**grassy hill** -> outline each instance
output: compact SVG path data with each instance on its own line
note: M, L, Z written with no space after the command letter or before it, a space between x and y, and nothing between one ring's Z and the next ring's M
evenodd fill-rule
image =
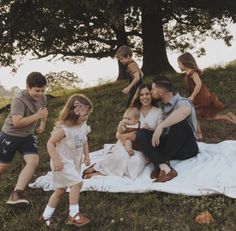
M197 197L178 195L156 192L141 194L110 193L90 192L82 192L80 200L81 210L90 216L92 220L90 224L79 229L84 230L104 231L107 230L136 230L173 230L177 231L190 230L236 230L236 205L235 200L220 195ZM49 169L49 157L46 150L46 142L49 137L58 113L70 95L76 93L82 93L87 95L92 101L94 105L94 110L89 119L89 123L92 129L92 133L89 137L90 150L94 151L102 148L104 143L110 143L115 142L115 133L118 122L121 118L125 108L127 97L121 94L121 89L128 83L124 82L118 83L111 83L83 90L65 91L61 93L61 96L50 100L48 105L49 111L49 116L46 134L39 136L39 143L41 159L39 167L35 174L34 179L46 173ZM38 222L38 218L47 202L51 192L45 192L40 189L27 189L27 197L31 202L30 206L26 208L19 208L13 209L5 204L15 184L19 172L23 165L22 160L18 155L12 164L12 168L8 171L0 185L0 230L13 231L47 230ZM217 67L204 70L204 80L207 86L219 96L226 104L230 110L236 113L236 65L233 63L225 67ZM235 140L236 136L235 127L224 122L218 122L202 121L202 127L207 143L214 143L231 139ZM78 230L78 228L69 227L65 225L68 213L68 194L61 203L55 214L56 220L55 230ZM195 223L194 219L197 214L206 210L210 211L215 219L215 223L208 225L200 225ZM171 75L176 87L182 95L186 95L181 74ZM0 124L2 124L6 114L0 115ZM145 80L151 83L151 77Z

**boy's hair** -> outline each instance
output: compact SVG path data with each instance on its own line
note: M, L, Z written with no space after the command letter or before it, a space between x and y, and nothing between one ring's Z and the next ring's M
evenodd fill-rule
M128 46L124 45L120 47L119 47L115 55L116 58L118 59L122 57L127 58L128 56L132 57L133 53L132 51Z
M32 88L33 87L43 87L47 85L47 82L45 77L39 72L32 72L27 76L26 81L26 85L27 83L28 87Z
M88 106L89 110L88 114L89 113L91 113L93 109L93 107L92 103L89 98L82 94L74 94L68 99L63 109L62 109L60 113L59 120L60 122L65 123L70 126L76 124L77 121L80 115L76 115L74 112L75 106L75 101L79 101L81 104L86 105Z
M197 64L193 56L188 52L187 52L183 54L178 57L177 60L181 63L186 67L193 69L199 69Z
M173 92L173 86L171 81L168 77L164 76L156 76L153 81L153 83L157 86L161 88L163 88L169 92Z
M139 109L135 107L128 107L125 112L124 114L131 114L133 118L134 117L135 119L139 119L140 113Z

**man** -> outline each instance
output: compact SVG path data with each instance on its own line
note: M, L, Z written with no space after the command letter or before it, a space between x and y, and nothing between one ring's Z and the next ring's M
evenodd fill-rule
M158 99L164 103L164 108L163 113L164 117L162 122L158 125L153 133L145 129L138 130L136 138L136 142L141 150L150 160L154 164L155 168L151 175L151 178L155 178L155 182L166 182L177 176L177 172L170 166L169 161L175 159L184 160L196 156L198 152L198 148L196 140L196 117L194 108L190 102L185 98L180 96L178 93L174 95L173 90L172 83L170 79L164 76L159 76L154 79L152 87L152 96L154 99Z

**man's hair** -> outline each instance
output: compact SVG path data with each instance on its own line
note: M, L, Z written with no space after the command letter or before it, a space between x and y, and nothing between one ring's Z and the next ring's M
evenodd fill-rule
M132 57L133 53L132 51L128 46L124 45L120 47L119 47L115 55L115 56L117 59L122 57L127 58L128 56Z
M168 91L171 92L173 92L173 88L171 80L168 77L164 76L156 76L153 81L154 84L158 87L163 88Z
M47 85L47 82L45 77L39 72L31 72L27 77L26 82L28 86L28 87L32 88L33 87L43 87Z

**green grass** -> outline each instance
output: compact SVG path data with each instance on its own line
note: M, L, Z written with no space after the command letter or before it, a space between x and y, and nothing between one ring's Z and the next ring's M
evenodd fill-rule
M173 230L177 231L198 230L236 230L236 205L235 200L219 195L196 197L170 194L158 192L144 193L146 194L105 193L93 191L95 192L81 192L80 204L81 210L91 217L92 222L79 230L92 230L96 231L113 230L131 231L129 230ZM49 171L49 157L46 150L46 142L49 137L58 113L70 95L74 93L82 93L87 95L92 101L94 105L94 110L89 119L89 123L92 129L92 133L89 137L90 150L94 151L102 148L104 143L108 143L115 142L115 137L116 127L125 109L127 97L121 94L121 89L128 83L125 82L111 83L83 90L63 91L59 97L50 100L48 105L49 111L49 116L46 133L39 137L39 143L41 159L39 167L36 172L33 180ZM12 168L8 171L0 185L0 230L13 231L47 230L38 222L38 218L47 202L51 192L45 192L40 189L27 189L27 197L32 202L28 208L19 208L13 209L5 204L16 182L18 174L23 166L23 161L18 155L12 164ZM236 83L236 65L230 65L223 68L219 67L204 70L204 80L208 87L213 91L225 102L229 109L236 113L236 93L235 89ZM214 143L229 139L236 140L235 127L223 122L218 122L202 121L202 128L208 143ZM55 226L55 230L77 230L79 229L65 225L68 212L68 194L61 202L55 214L56 218ZM206 210L211 212L215 220L214 224L206 225L195 224L194 219L197 214ZM187 96L183 81L181 74L176 74L171 77L180 93ZM0 124L2 124L7 113L0 115ZM145 80L150 82L151 78Z

